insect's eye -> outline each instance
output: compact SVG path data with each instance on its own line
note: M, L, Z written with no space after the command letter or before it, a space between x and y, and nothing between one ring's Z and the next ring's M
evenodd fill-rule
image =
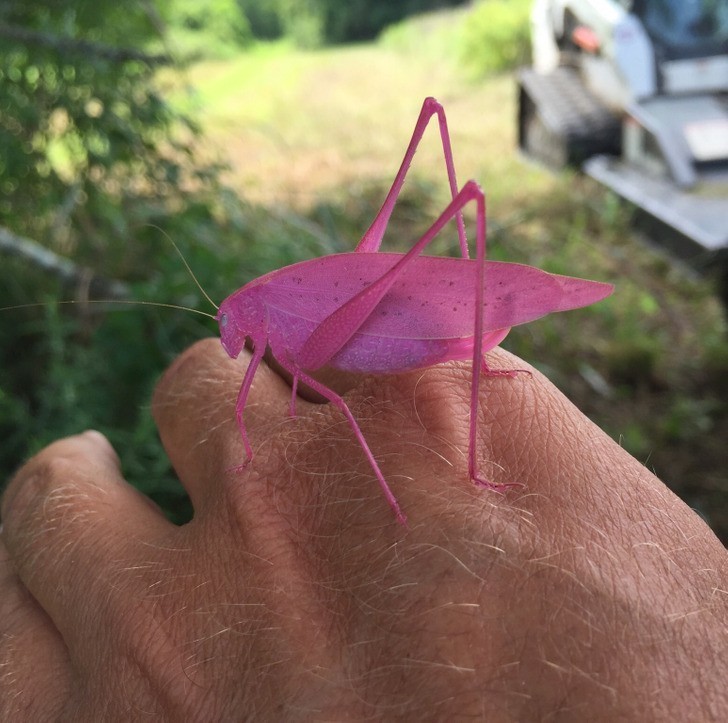
M220 321L220 326L224 328L227 324L228 322L228 318L227 313L223 313L221 316Z

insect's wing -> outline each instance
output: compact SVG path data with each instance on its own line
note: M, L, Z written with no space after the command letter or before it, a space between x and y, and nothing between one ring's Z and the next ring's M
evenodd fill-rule
M486 266L485 283L486 295L484 309L487 329L504 328L530 322L551 313L580 308L593 304L609 296L615 290L612 284L549 273L540 269L525 265L501 262L488 262Z
M420 256L412 261L383 294L378 290L379 301L359 308L361 323L345 318L341 336L347 340L364 336L398 340L465 339L474 337L476 260ZM312 334L352 299L378 282L403 256L399 254L384 253L370 254L348 253L313 259L274 272L259 280L265 287L265 304L283 320L280 325L286 328L289 348L295 349L297 362L305 369L300 352ZM577 308L594 303L608 296L614 290L610 284L551 274L536 268L518 264L488 261L485 273L484 333L530 322L549 313Z
M403 273L358 330L357 334L403 339L452 339L473 337L474 329L476 287L476 261L470 260L421 256ZM587 306L608 296L614 290L610 284L551 274L534 267L506 262L485 262L484 333L507 328L535 320L547 314Z
M326 364L351 338L372 314L386 294L417 259L418 247L414 247L406 254L378 254L379 263L375 265L369 263L369 255L347 254L346 256L358 256L364 263L351 262L351 266L357 269L360 278L365 272L371 281L327 316L314 330L299 351L298 362L303 369L316 369ZM381 273L372 280L371 271L377 267ZM380 263L383 259L386 265L383 269Z
M365 318L368 313L367 306L361 304L355 307L351 318L341 320L341 309L348 310L347 303L374 285L403 256L399 254L376 254L346 253L327 256L298 263L271 273L253 282L261 287L260 293L273 323L269 333L281 332L280 343L303 369L313 369L326 362L335 351L329 351L334 343L339 349L360 325L355 317ZM313 350L321 356L322 361L308 359L304 351L314 333L323 338L323 343L315 346ZM374 290L376 297L373 302L369 300L368 309L376 305L376 300L383 292L381 288ZM341 323L337 328L332 327L330 319L336 313Z
M552 311L565 311L587 306L602 300L612 294L615 288L610 284L559 275L551 275L558 282L561 289L561 296L558 307Z

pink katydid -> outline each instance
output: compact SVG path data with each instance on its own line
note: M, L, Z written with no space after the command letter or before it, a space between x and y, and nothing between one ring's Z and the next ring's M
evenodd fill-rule
M549 313L584 307L605 298L614 290L610 284L551 274L525 265L485 260L485 196L473 180L458 191L444 109L433 97L425 100L410 143L384 204L354 252L336 254L298 263L269 273L246 284L223 301L217 313L223 349L235 359L249 338L254 353L245 373L236 404L236 415L248 463L254 457L244 421L245 404L256 372L267 346L278 363L292 375L291 415L295 415L295 400L299 382L305 383L343 411L372 468L387 501L402 524L406 519L344 398L316 380L309 373L327 365L341 370L374 373L397 373L451 360L473 358L468 463L470 480L483 487L500 490L512 485L492 483L480 477L475 464L480 373L491 374L482 355L500 343L514 325L526 323ZM416 148L433 114L438 114L440 132L453 201L407 253L377 253ZM452 218L456 216L463 259L425 256L420 253ZM470 201L476 204L476 260L469 259L461 212Z

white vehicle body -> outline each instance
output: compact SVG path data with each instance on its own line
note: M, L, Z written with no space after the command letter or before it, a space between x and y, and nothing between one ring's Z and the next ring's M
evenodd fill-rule
M669 224L707 249L728 248L728 0L535 0L531 17L534 71L524 71L521 76L521 108L519 112L519 141L522 148L554 166L550 159L566 158L569 163L584 163L587 172L650 213L669 219ZM606 135L607 121L593 122L599 105L622 125L618 140L604 143L605 156L589 157L593 144L586 143L590 125ZM568 84L578 84L590 100L579 104L582 119L567 118L559 106L574 103ZM559 154L542 149L542 145L562 142L566 148ZM585 130L580 137L579 121Z

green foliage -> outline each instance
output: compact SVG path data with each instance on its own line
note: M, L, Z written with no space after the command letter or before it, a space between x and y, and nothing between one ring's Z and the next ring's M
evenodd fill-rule
M120 36L120 28L133 31L149 24L133 6L120 15L114 2L97 2L109 8L109 22L104 15L70 3L48 3L41 14L38 4L18 5L2 19L35 34L36 41L5 40L0 48L0 172L3 194L0 203L0 225L40 241L93 267L102 259L107 272L118 275L140 263L144 250L126 251L123 245L131 238L144 238L144 226L150 219L187 203L191 195L212 191L216 169L194 164L191 141L197 131L194 123L169 108L154 80L151 64L120 53L108 43ZM104 21L101 27L86 27L80 22ZM89 47L79 43L93 37L96 45Z
M461 58L465 67L476 77L482 76L514 69L528 62L530 55L530 41L529 18L532 0L479 0L465 19L462 28Z
M173 0L168 16L172 45L185 59L230 57L241 49L250 45L253 40L253 33L247 17L237 0Z
M156 23L142 11L143 4L126 5L105 0L82 2L52 1L0 6L0 181L0 227L35 240L93 273L140 283L132 289L136 299L155 289L154 301L177 301L172 288L156 288L161 258L170 256L170 247L154 226L161 226L178 239L194 233L201 248L212 248L226 228L234 229L235 204L218 180L218 168L195 158L196 125L168 105L157 83L153 63L145 61L144 44L154 39ZM143 314L117 313L105 324L92 306L81 314L50 308L43 314L37 310L4 311L0 330L0 439L0 469L4 478L25 457L56 437L96 425L130 448L149 433L148 398L155 376L194 333L201 334L199 323ZM24 263L3 258L0 268L0 306L85 295L85 289L65 287ZM178 491L158 442L131 449L130 474L138 484ZM187 293L181 303L202 304ZM165 480L153 482L159 470L166 470ZM218 256L232 265L229 254Z
M256 38L273 39L284 35L292 39L299 48L312 48L331 43L340 43L374 39L385 27L406 17L436 9L461 5L467 0L352 0L344 4L338 0L237 0L239 6L247 18L252 32Z
M315 48L321 46L326 38L325 17L320 0L278 0L279 15L285 35L293 40L298 48Z
M317 0L324 17L325 37L330 42L373 39L387 26L410 16L445 7L452 7L464 4L462 0L402 0L395 2L388 0L352 0L344 5L335 0Z
M272 40L280 38L283 33L283 20L278 8L278 0L237 0L238 6L247 20L252 33L255 38L265 40Z
M107 0L34 0L30 2L14 1L0 3L0 23L46 31L60 37L70 38L76 37L91 41L100 41L113 46L139 47L159 33L156 22L158 15L164 16L174 0L155 0L154 12L150 13L140 2L132 4ZM5 40L0 47L5 46Z

